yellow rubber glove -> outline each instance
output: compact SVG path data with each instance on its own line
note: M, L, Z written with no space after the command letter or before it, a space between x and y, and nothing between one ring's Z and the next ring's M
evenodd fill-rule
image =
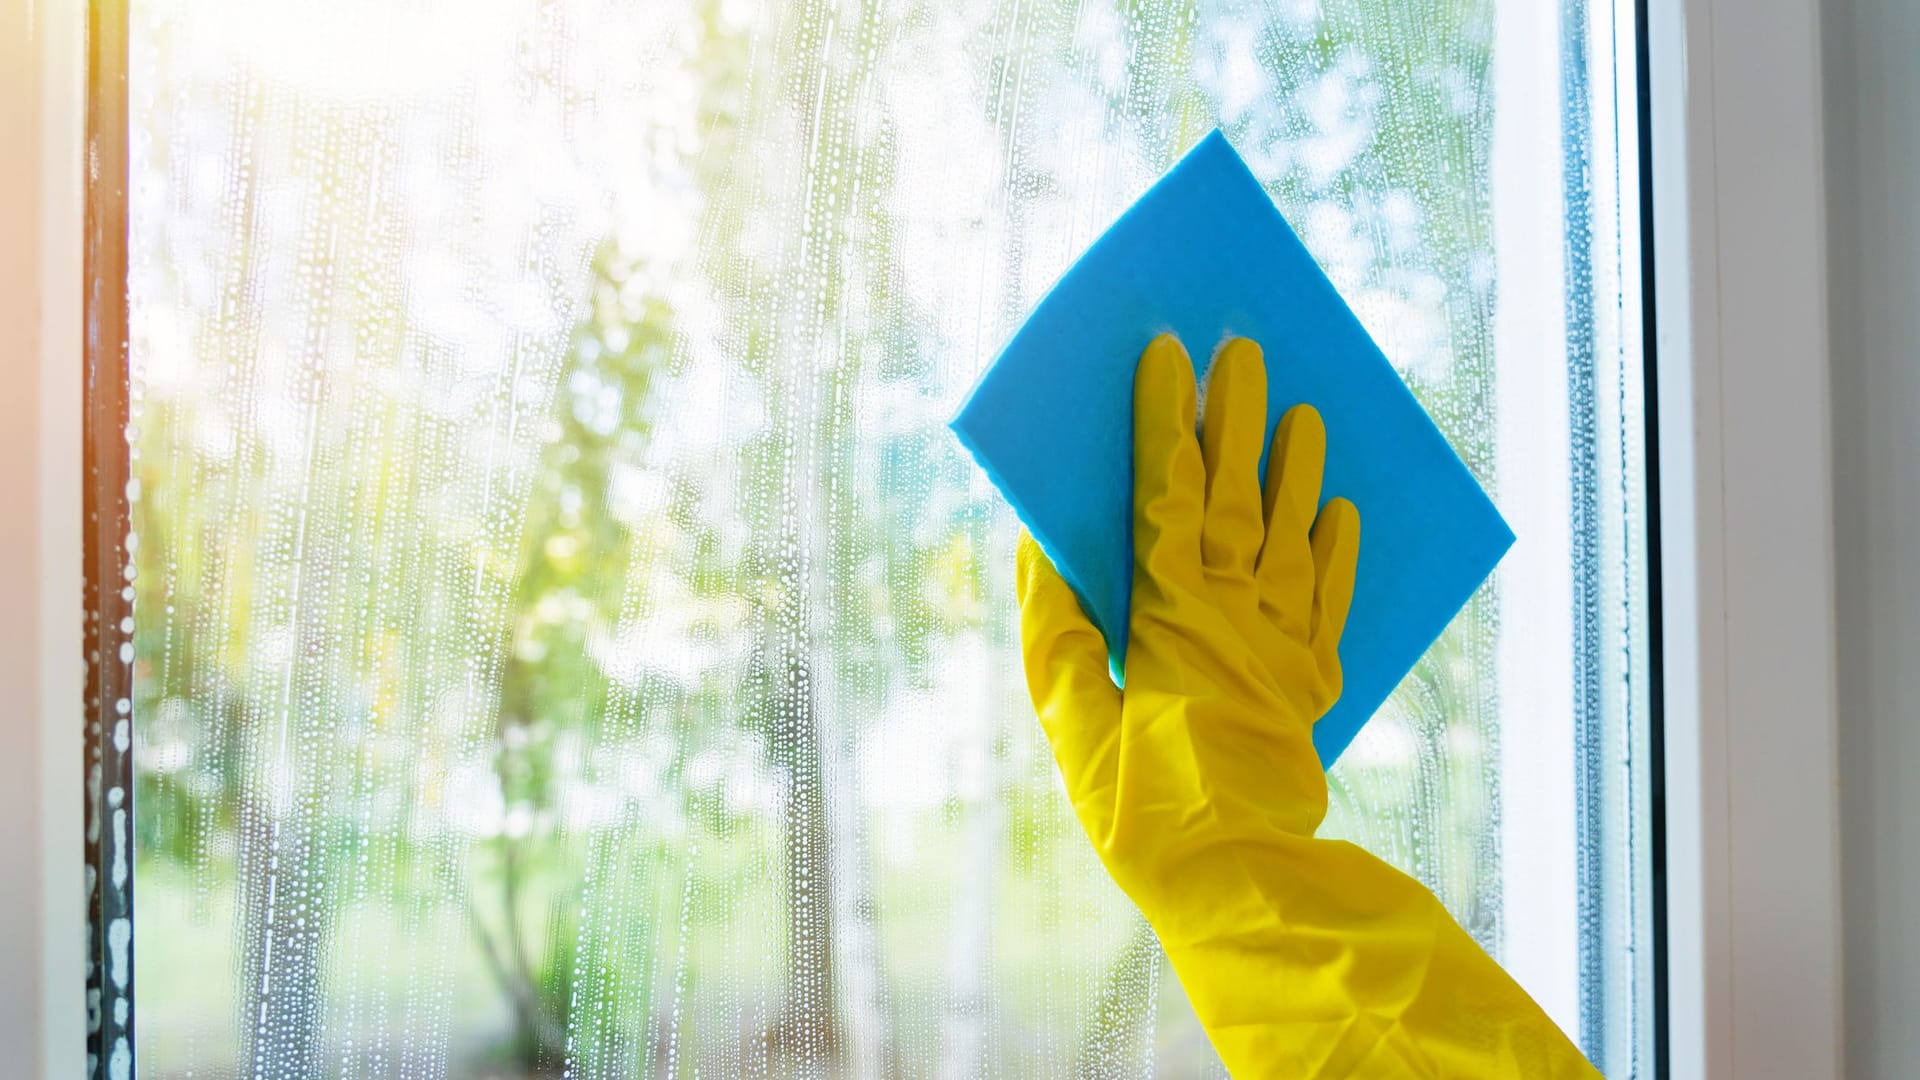
M1313 837L1326 812L1327 788L1310 730L1341 692L1338 646L1352 596L1361 522L1353 504L1336 498L1319 511L1325 428L1311 407L1296 406L1278 424L1264 499L1256 471L1266 423L1265 368L1257 344L1231 341L1215 361L1201 434L1195 438L1196 387L1189 358L1176 339L1165 335L1149 345L1137 372L1135 398L1134 573L1124 691L1112 685L1104 641L1032 538L1022 537L1018 571L1024 660L1031 693L1078 816L1107 869L1152 925L1223 1062L1235 1077L1361 1077L1582 1078L1599 1076L1555 1024L1460 927L1425 886L1356 846Z

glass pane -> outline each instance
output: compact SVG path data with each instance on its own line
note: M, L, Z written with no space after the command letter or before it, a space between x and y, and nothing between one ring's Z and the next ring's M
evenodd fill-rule
M1013 651L1012 518L943 427L977 373L1049 284L1125 205L1210 127L1222 126L1520 533L1520 546L1335 768L1329 827L1419 875L1615 1076L1645 1075L1652 1051L1643 459L1630 23L1603 0L1275 0L1269 3L520 2L154 3L132 5L131 253L137 1053L145 1077L1223 1076L1148 930L1105 876L1067 809Z

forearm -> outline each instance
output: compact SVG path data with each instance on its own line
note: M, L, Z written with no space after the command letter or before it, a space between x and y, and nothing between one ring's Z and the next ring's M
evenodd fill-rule
M1424 886L1373 856L1345 842L1281 836L1253 848L1242 845L1200 853L1171 880L1206 881L1205 891L1151 895L1147 912L1217 1051L1235 1077L1368 1077L1585 1078L1598 1076L1570 1041L1512 979L1465 933Z

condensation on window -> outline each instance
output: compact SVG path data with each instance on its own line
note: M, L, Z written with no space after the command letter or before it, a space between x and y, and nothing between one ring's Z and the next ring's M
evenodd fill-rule
M971 381L1052 281L1132 198L1210 128L1222 126L1470 466L1496 491L1493 3L1482 0L812 2L523 0L157 3L132 5L130 211L137 1061L144 1077L1223 1076L1150 932L1106 876L1074 822L1021 681L1011 586L1016 522L944 428ZM1469 605L1334 771L1332 830L1416 873L1489 947L1502 948L1497 582Z

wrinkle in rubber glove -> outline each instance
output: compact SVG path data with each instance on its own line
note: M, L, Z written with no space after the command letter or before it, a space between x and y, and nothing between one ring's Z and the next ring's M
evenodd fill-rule
M1215 362L1201 435L1195 438L1196 389L1191 361L1176 339L1163 335L1140 358L1134 398L1134 562L1125 689L1109 679L1105 641L1038 545L1023 535L1018 568L1022 647L1029 688L1077 816L1109 872L1153 926L1221 1060L1236 1077L1590 1078L1599 1076L1552 1021L1460 927L1422 884L1352 844L1313 837L1326 814L1327 790L1312 727L1341 694L1339 642L1351 608L1361 536L1361 512L1344 498L1320 504L1327 432L1313 408L1297 405L1278 423L1264 488L1256 465L1267 422L1264 362L1253 341L1230 341Z

